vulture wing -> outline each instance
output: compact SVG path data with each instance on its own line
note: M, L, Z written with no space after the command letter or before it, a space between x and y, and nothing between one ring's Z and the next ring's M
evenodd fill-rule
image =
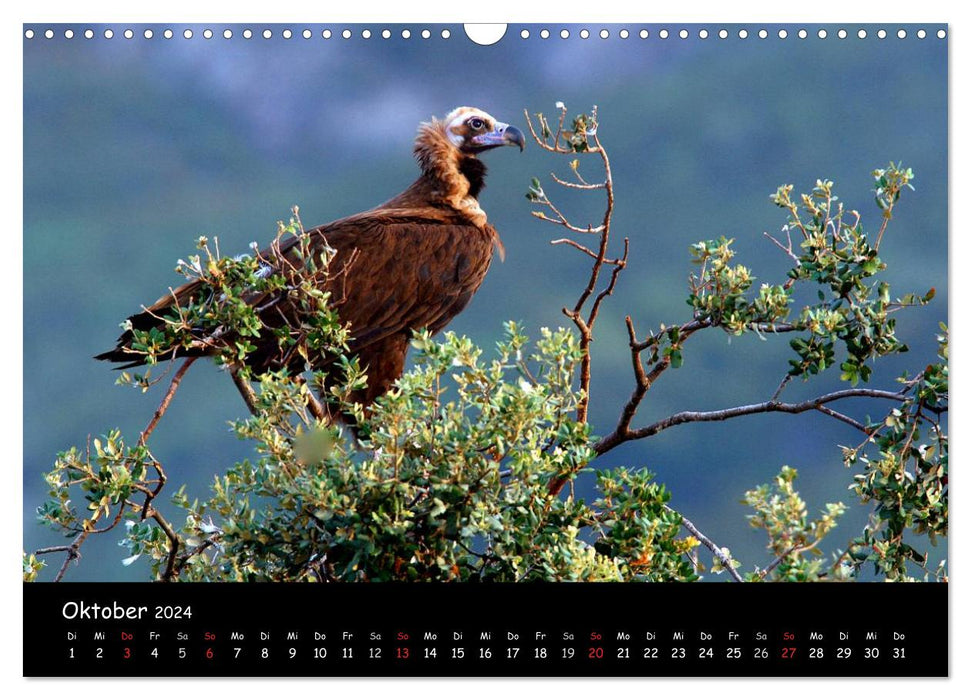
M342 321L351 330L351 352L357 352L388 337L424 328L436 333L465 307L483 280L490 265L496 234L489 226L482 228L453 217L435 208L406 210L377 210L316 229L311 234L320 235L337 253L330 267L338 275L332 279L332 296Z
M436 333L466 306L486 275L498 237L490 225L478 226L440 207L375 209L307 231L319 253L327 246L335 250L324 289L331 292L331 303L351 335L350 351L368 371L368 389L360 399L366 404L388 389L402 372L411 332L424 328ZM246 360L255 373L287 367L298 373L305 369L302 357L286 354L272 334L253 340L257 348ZM144 311L129 318L134 329L145 330L161 324L159 319L173 308L173 295L178 305L185 305L200 292L200 284L194 281L172 291ZM287 325L288 309L285 302L273 304L266 294L255 295L247 302L263 310L260 318L269 329ZM115 349L99 355L98 359L128 362L131 367L143 362L127 350L133 335L126 330ZM179 352L185 356L210 354L203 341L199 347ZM282 246L283 257L293 260L295 239ZM333 358L323 357L313 363L314 370L324 368ZM261 253L262 259L273 260L275 253L269 249Z

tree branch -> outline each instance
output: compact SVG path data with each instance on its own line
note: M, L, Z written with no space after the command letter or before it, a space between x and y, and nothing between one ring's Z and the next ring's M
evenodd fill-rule
M801 549L796 545L794 545L780 555L762 570L758 572L760 580L764 580L767 575L778 566L790 555L794 553L797 549Z
M60 552L66 552L66 558L52 582L60 582L63 578L71 561L80 559L80 548L89 535L108 532L118 525L121 520L125 510L123 502L111 523L101 528L83 529L70 544L46 547L35 550L32 554L36 555Z
M729 573L736 582L742 583L745 581L734 567L730 556L726 555L722 549L706 536L689 520L684 515L665 505L665 510L680 516L683 526L697 538L705 547L709 549Z
M848 398L859 397L876 398L898 401L905 399L907 394L882 390L868 389L849 389L832 392L806 401L795 403L786 403L771 401L711 411L686 411L680 412L645 427L633 430L624 430L622 422L614 432L598 441L593 448L597 455L601 455L627 441L640 439L652 436L671 427L685 423L722 421L746 415L775 412L796 414L819 409L826 404ZM854 428L859 426L853 421Z
M258 410L257 406L258 400L252 387L246 379L241 375L241 367L237 366L229 370L234 383L252 415L258 415Z
M178 573L176 565L181 540L166 519L153 507L153 506L149 506L151 511L149 515L156 521L169 540L170 544L170 548L166 566L161 576L161 580L167 582L171 581Z
M852 418L836 411L825 406L817 406L816 410L827 415L843 422L869 435L870 431L864 425Z
M561 245L565 244L575 248L595 260L598 258L597 253L586 247L572 240L572 239L565 238L563 239L557 239L550 241L550 245ZM622 264L625 260L621 258L615 258L611 259L605 259L603 262L610 265L617 266Z
M63 563L54 577L53 582L57 583L61 581L66 573L68 567L71 562L80 558L80 548L84 541L91 533L90 531L83 531L68 545L61 545L42 548L34 551L34 555L61 552L66 552L67 555Z
M584 182L578 183L572 183L557 177L555 173L550 173L553 180L558 184L564 187L569 188L583 190L589 190L606 189L606 182L600 183L594 183L592 184Z
M146 427L141 433L137 445L144 446L147 440L167 410L175 394L182 379L189 368L195 361L198 357L189 357L182 365L173 377L168 388L152 418Z
M608 257L614 197L610 160L597 135L596 106L592 111L584 131L583 150L573 147L577 144L573 141L568 148L559 145L567 110L562 104L557 104L560 114L556 133L551 144L548 139L552 136L545 118L538 114L543 133L542 138L536 131L527 112L527 122L534 141L548 151L564 154L599 154L604 170L603 183L588 183L580 176L576 160L570 165L579 183L568 182L552 174L553 180L564 188L582 190L604 190L606 197L605 209L600 225L583 228L573 225L541 189L534 190L536 202L552 211L556 218L549 217L543 212L533 212L534 216L544 221L563 226L574 233L599 234L599 246L596 251L570 239L557 239L550 242L554 245L569 245L593 260L588 280L572 309L564 308L563 312L574 324L579 332L581 356L579 379L580 398L576 410L576 421L583 423L587 421L591 384L591 362L590 347L594 339L593 332L604 299L613 293L620 273L626 267L629 254L629 239L625 237L623 255L615 258ZM553 478L548 488L551 494L558 494L571 475ZM604 265L612 267L608 283L598 293L597 288ZM584 310L592 298L589 308Z

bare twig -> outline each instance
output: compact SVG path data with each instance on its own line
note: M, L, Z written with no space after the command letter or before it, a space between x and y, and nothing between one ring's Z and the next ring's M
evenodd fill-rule
M58 545L56 546L45 547L34 550L33 555L39 555L59 552L66 551L71 549L71 545Z
M609 159L605 150L601 146L595 133L593 137L597 147L596 151L600 154L605 172L605 188L607 201L601 227L600 249L593 265L587 286L581 294L574 308L575 312L579 313L589 297L594 293L601 269L606 259L607 248L609 243L610 227L614 203L613 185ZM588 314L587 325L592 329L599 311L599 305L595 305ZM626 265L626 250L623 260Z
M35 550L34 555L61 552L66 552L67 556L58 571L55 575L53 581L56 583L61 581L66 573L68 567L71 562L80 559L80 548L84 541L92 533L89 531L83 531L77 535L70 544L47 547Z
M884 234L889 223L893 206L891 205L884 213L884 218L878 233L876 242L873 249L878 251Z
M88 534L101 534L110 531L119 524L125 511L124 504L123 502L111 523L101 528L95 528L88 530Z
M532 215L537 218L544 221L562 226L575 233L588 234L599 234L603 233L603 227L599 226L595 227L591 225L584 227L577 226L572 224L559 213L548 200L541 203L548 206L557 214L557 218L552 218L541 212L533 211Z
M772 562L767 566L759 571L759 579L763 581L768 574L782 563L785 559L796 551L799 547L794 545L781 554Z
M771 241L784 252L785 252L790 259L798 265L800 261L798 257L793 253L792 247L791 236L789 237L788 246L785 246L775 238L766 232L762 234ZM787 234L788 236L788 229Z
M623 408L619 420L612 434L613 438L619 440L618 444L632 438L630 426L643 399L655 380L670 366L670 356L659 359L649 372L645 369L641 355L643 351L659 342L661 335L668 331L662 331L638 342L632 319L628 316L626 320L632 364L635 377L635 388ZM682 342L695 332L712 324L707 321L691 321L679 327L679 337Z
M614 261L604 259L602 262L613 265L609 282L607 286L601 290L595 298L591 308L588 320L588 325L591 325L599 313L599 309L602 302L606 297L612 295L614 289L619 275L622 270L626 268L629 252L629 238L624 238L624 252L621 258Z
M90 533L88 532L83 532L76 537L69 546L65 547L67 554L65 560L52 581L56 583L61 581L66 573L69 563L80 559L80 548Z
M666 505L663 507L669 512L679 515L683 526L703 544L707 548L711 551L736 582L743 583L744 580L735 568L730 557L709 538L702 533L695 525L682 514Z
M827 415L843 422L851 426L864 433L869 435L870 431L861 423L850 417L836 411L825 406L817 406L816 410Z
M595 260L598 256L594 251L568 238L564 238L562 239L555 239L550 241L550 245L568 245L582 252Z
M629 343L631 350L631 358L635 380L635 387L630 397L622 410L621 415L614 433L626 434L635 415L639 405L651 385L651 381L648 377L643 364L640 352L637 348L639 344L637 340L636 334L631 317L627 315L625 319L629 338Z
M783 378L775 391L771 396L771 400L777 400L785 388L792 379L792 375L786 374Z
M578 178L581 179L581 183L571 183L560 178L554 173L550 173L553 180L560 185L567 188L585 190L591 190L606 189L606 182L589 184L591 183L583 182L578 173L576 173Z
M219 546L216 540L212 538L208 538L178 557L178 560L175 566L175 570L180 571L188 563L191 558L203 553L208 547Z
M768 574L782 563L785 559L791 555L815 549L820 543L821 539L816 539L811 543L803 545L794 545L785 551L766 567L760 570L758 573L760 580L764 580Z
M198 358L194 357L189 357L182 365L173 377L168 388L152 418L140 435L137 445L144 446L148 438L157 426L160 420L167 410L183 377L191 365Z
M696 319L680 325L678 328L679 337L681 341L698 331L704 329L715 326L715 322L710 319ZM657 344L663 336L671 331L671 326L650 335L644 340L632 345L632 350L641 352Z

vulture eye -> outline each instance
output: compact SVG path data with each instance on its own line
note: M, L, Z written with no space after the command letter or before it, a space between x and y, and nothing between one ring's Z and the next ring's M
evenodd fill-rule
M468 124L471 128L475 130L479 130L483 128L484 124L484 120L478 117L474 117L469 120Z

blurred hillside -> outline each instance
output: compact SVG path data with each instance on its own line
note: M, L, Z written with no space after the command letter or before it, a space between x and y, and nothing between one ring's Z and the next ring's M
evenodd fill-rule
M790 182L804 192L819 178L833 179L845 204L860 211L868 231L880 226L869 172L893 159L914 168L916 192L906 192L881 250L895 295L937 287L931 307L900 313L897 330L912 352L880 363L872 385L888 389L903 370L917 371L934 358L936 324L947 319L947 41L917 37L857 40L855 24L848 39L796 39L768 38L691 40L640 38L572 39L520 39L517 26L495 47L476 47L454 26L449 39L392 38L344 39L272 39L221 38L184 40L174 24L176 39L113 38L33 40L24 43L24 548L55 544L55 534L35 524L34 511L45 495L42 477L58 452L116 426L132 437L145 425L161 397L114 386L115 373L91 356L112 346L121 320L181 281L171 269L202 234L218 238L223 252L245 251L250 241L267 242L295 203L308 227L369 208L404 189L418 172L409 152L417 123L464 103L482 107L500 119L524 127L522 109L551 113L557 100L578 111L599 105L601 139L611 153L617 196L614 239L631 238L631 263L602 314L596 340L591 420L600 434L610 431L632 386L623 317L630 313L641 331L687 319L688 246L699 239L732 236L741 259L764 281L780 280L788 261L762 234L778 232L786 218L768 199L778 185ZM852 501L837 445L859 442L853 430L821 415L757 417L674 429L607 454L605 463L648 467L674 492L672 505L749 567L769 561L762 539L744 520L742 494L789 464L801 472L797 484L814 515L827 501ZM561 232L532 218L524 195L530 178L568 167L537 148L488 153L489 181L481 202L508 249L468 308L450 327L489 348L510 318L537 334L541 326L567 325L558 309L575 301L589 266L575 251L548 246ZM683 369L668 373L650 394L638 425L683 409L710 409L763 400L775 389L787 368L788 340L735 339L712 334L688 344ZM227 423L246 411L228 377L204 362L194 366L152 443L171 480L202 496L213 476L250 452L229 434ZM85 558L68 580L144 577L144 570L121 568L120 535L85 545ZM842 547L865 520L868 510L856 505L825 545ZM601 217L601 201L591 196L567 202L577 219ZM787 388L786 398L809 397L832 385L836 377Z

